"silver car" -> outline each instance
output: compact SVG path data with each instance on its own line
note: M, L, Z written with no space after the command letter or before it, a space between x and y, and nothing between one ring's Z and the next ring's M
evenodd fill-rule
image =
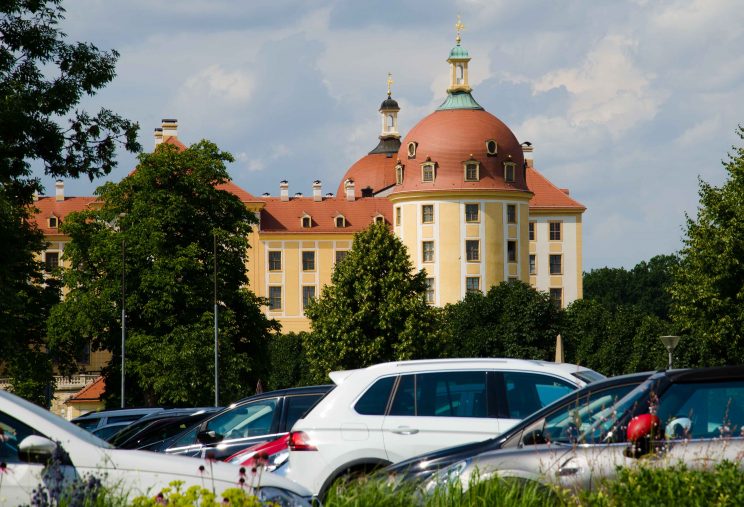
M741 464L744 456L744 366L659 372L616 403L602 410L593 410L588 407L551 414L529 426L506 442L501 450L483 453L453 464L434 475L427 485L428 489L453 481L460 481L465 489L474 480L484 480L495 476L524 479L544 484L555 484L572 489L593 489L601 480L614 478L619 467L631 467L641 462L649 466L665 467L683 463L690 468L702 468L726 460Z

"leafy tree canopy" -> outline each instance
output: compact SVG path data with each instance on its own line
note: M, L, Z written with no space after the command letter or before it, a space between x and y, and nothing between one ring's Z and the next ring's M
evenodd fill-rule
M38 402L43 396L39 389L51 382L51 367L43 351L45 320L51 306L59 297L58 286L51 280L44 281L42 268L36 256L45 248L44 236L28 222L32 215L34 193L43 191L40 180L32 175L32 166L42 166L48 175L59 178L85 176L92 178L109 173L115 165L115 150L118 142L134 152L140 148L136 141L137 125L103 108L96 116L77 109L80 99L94 94L113 79L117 52L101 52L92 44L68 41L58 26L64 15L60 0L5 0L0 5L0 243L13 246L0 252L0 354L8 373L13 377L16 392ZM38 368L33 372L27 367L30 354Z
M728 177L723 186L717 187L700 180L699 185L700 202L696 218L687 217L686 232L679 271L671 288L673 318L683 331L689 334L694 345L690 360L692 365L744 364L744 147L733 147L733 152L724 164ZM736 134L744 140L744 129L740 126Z
M384 224L372 224L369 228L356 234L351 249L345 259L336 265L332 278L332 284L324 287L321 294L306 310L306 315L311 319L312 331L305 344L305 352L310 363L311 375L316 382L326 382L329 371L364 367L381 362L426 357L430 352L437 326L436 311L425 303L426 275L422 270L415 274L405 246Z
M452 357L505 357L531 359L553 360L560 316L561 312L551 300L548 294L539 292L524 282L512 281L499 284L490 288L486 295L479 292L467 294L463 300L455 304L447 305L444 311L446 355Z
M225 164L233 158L209 142L203 141L184 150L163 143L151 154L140 154L138 169L119 183L106 183L96 191L101 207L70 215L61 229L72 238L64 253L74 268L64 271L63 280L69 290L64 301L53 310L48 329L56 355L64 357L90 341L95 349L112 350L115 359L105 372L109 396L119 396L121 297L124 289L127 320L126 362L128 403L208 405L213 399L213 248L216 240L220 343L220 389L224 402L252 393L266 360L268 339L277 326L260 312L260 300L247 289L246 261L249 235L255 217L236 196L217 187L229 180Z

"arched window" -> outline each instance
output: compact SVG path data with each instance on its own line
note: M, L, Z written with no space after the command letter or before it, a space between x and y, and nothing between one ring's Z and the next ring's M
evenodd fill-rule
M312 226L312 220L311 216L307 215L303 215L302 220L302 227L305 228L311 228Z
M394 129L394 115L392 114L388 114L387 117L387 131L393 131Z
M403 182L404 172L404 168L402 165L398 164L395 168L396 174L396 184L400 186Z
M513 162L504 162L504 178L506 182L515 182L515 168L516 164Z
M383 224L385 223L385 219L383 215L379 214L374 217L374 222L379 224Z
M346 221L344 216L342 215L338 215L335 219L335 226L338 228L344 228L346 225Z
M462 64L457 64L456 67L456 83L461 85L464 81L464 69Z
M416 157L417 143L415 142L410 142L407 147L408 155L409 158L414 158Z
M58 226L58 219L56 216L52 216L48 218L49 228L57 228Z

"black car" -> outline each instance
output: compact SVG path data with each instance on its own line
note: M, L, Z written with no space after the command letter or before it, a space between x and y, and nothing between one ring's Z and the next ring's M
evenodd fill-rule
M164 450L165 453L201 457L208 457L222 461L238 451L257 444L276 439L289 432L294 423L328 393L333 389L334 385L322 385L272 391L250 397L237 402L172 439Z
M414 457L390 466L380 471L384 476L395 477L395 481L410 481L417 482L426 480L434 473L455 463L483 452L501 449L506 443L511 441L526 428L538 421L555 413L574 409L583 416L591 416L612 405L650 377L654 372L644 372L609 378L592 383L576 391L570 393L534 413L499 435L488 440L451 447ZM523 442L525 446L531 442Z
M211 415L223 409L222 407L200 407L196 408L183 408L169 409L146 416L139 420L134 422L107 438L108 442L118 448L129 449L155 450L167 440L196 425Z

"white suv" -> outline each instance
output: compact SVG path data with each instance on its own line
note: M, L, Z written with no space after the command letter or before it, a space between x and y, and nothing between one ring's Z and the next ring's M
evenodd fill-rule
M367 473L373 469L440 448L483 440L501 433L520 420L566 393L604 376L592 370L571 364L511 359L444 359L385 363L358 370L332 372L330 376L337 387L293 426L289 441L290 455L288 466L281 473L304 486L322 498L335 479Z

